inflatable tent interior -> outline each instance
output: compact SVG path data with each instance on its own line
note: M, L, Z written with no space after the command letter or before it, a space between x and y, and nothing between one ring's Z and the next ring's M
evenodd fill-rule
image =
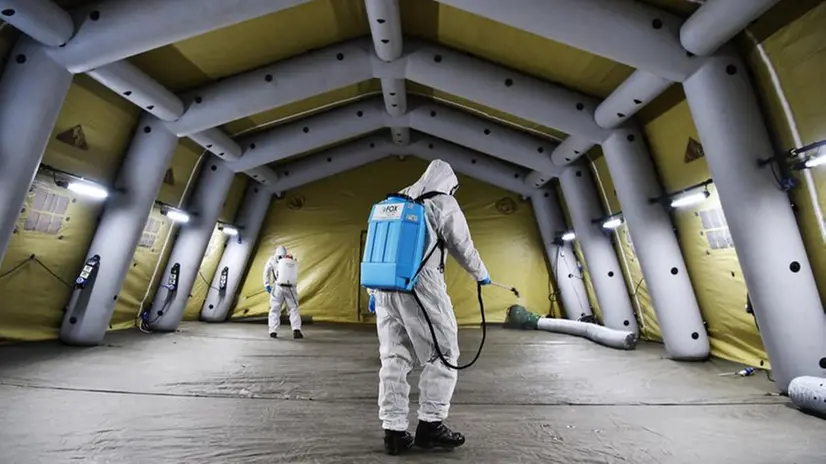
M374 247L373 206L414 183L435 160L448 163L460 182L454 196L493 285L479 285L448 238L444 278L458 329L462 364L484 343L478 363L459 373L446 425L464 434L468 442L448 453L411 449L410 462L727 463L820 463L826 455L826 219L826 3L814 0L354 0L0 0L0 441L2 462L385 462L379 413L380 322L391 313L373 309L362 271ZM283 322L274 339L272 322L281 320L281 301L265 282L278 246L285 247L298 270ZM409 401L428 401L422 393L413 369ZM441 360L406 360L413 367Z

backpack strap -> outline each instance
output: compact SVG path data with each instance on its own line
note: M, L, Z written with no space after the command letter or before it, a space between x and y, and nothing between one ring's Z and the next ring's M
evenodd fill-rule
M438 246L440 253L440 257L439 264L438 268L441 273L444 273L446 253L445 252L445 244L441 238L437 238L437 241L435 245L423 262L427 261ZM429 191L431 192L426 192L421 195L413 200L415 202L420 204L427 200L441 195L445 195L445 193L436 191Z
M413 200L414 201L418 203L422 203L424 200L431 199L438 196L443 195L445 195L445 193L436 191L430 191L432 192L428 192L424 193L418 197Z

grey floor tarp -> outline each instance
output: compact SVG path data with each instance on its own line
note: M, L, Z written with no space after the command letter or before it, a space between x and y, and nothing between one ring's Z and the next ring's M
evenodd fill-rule
M212 325L188 322L178 334L146 335L133 331L108 334L104 347L72 348L49 342L0 347L0 463L259 463L292 462L318 463L425 462L544 463L698 463L801 464L826 462L826 421L795 411L788 399L767 394L775 390L764 375L747 378L719 377L717 373L734 371L737 367L718 360L707 363L679 363L666 360L661 346L641 342L635 352L616 351L579 338L536 331L524 332L491 327L484 354L474 367L461 373L449 424L468 435L468 445L451 453L420 453L393 459L382 454L380 426L377 419L377 342L373 329L350 326L306 326L307 340L269 340L264 325L239 323ZM465 357L473 354L481 332L466 329L460 334Z

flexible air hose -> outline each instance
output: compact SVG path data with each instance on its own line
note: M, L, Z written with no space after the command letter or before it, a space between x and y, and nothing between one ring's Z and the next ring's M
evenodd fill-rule
M637 336L632 332L612 329L592 323L575 321L563 319L554 319L542 317L537 321L536 329L550 332L561 333L583 337L605 346L618 349L629 350L635 349L637 340Z
M818 414L826 418L826 379L812 376L801 376L793 379L789 384L788 391L789 396L793 403L802 410Z

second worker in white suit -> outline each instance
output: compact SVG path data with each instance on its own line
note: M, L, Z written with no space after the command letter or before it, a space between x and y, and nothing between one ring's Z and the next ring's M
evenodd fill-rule
M298 265L293 256L289 254L284 246L278 246L275 253L266 263L263 277L265 289L270 295L270 307L268 321L270 337L276 338L281 316L282 304L286 304L294 339L303 339L297 292L297 273Z

